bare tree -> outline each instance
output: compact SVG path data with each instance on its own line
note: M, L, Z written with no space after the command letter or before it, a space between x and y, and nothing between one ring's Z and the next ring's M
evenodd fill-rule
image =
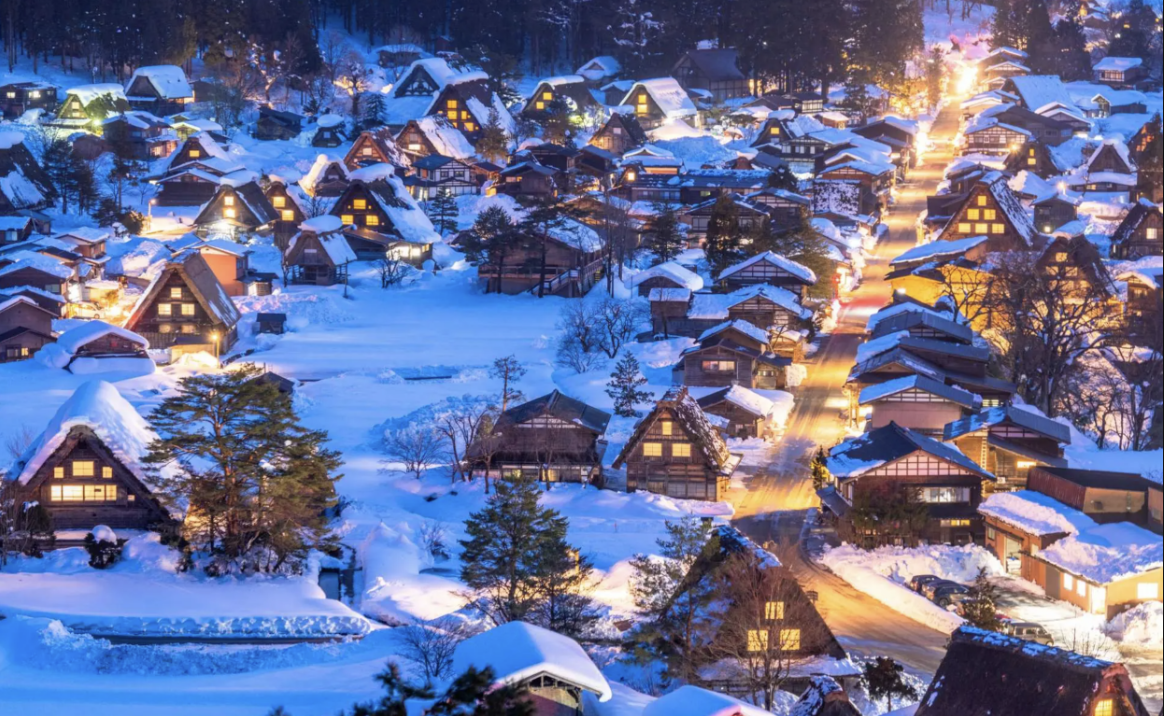
M387 254L376 263L376 267L378 271L381 282L381 287L385 289L402 284L408 272L408 265L393 255Z
M452 617L446 617L431 623L417 620L411 625L399 631L404 644L404 656L422 668L428 685L452 675L453 659L456 650L460 643L474 635L473 631L465 621Z
M632 342L637 335L644 319L644 313L641 303L634 301L626 301L608 297L597 304L594 312L595 316L594 320L599 336L599 346L609 359L614 359L625 344Z
M430 556L437 561L447 561L450 557L448 549L449 534L442 524L433 520L429 520L422 524L419 530L421 545Z
M447 408L438 412L435 421L436 430L442 435L450 451L453 464L452 475L453 479L468 480L467 467L468 449L476 442L486 421L495 410L491 400L467 396L460 399L449 399Z
M23 425L6 438L4 446L7 453L12 461L19 460L33 443L36 439L37 435L28 425Z
M596 315L585 300L568 303L562 312L558 327L562 334L559 340L557 359L558 364L572 369L578 373L584 373L601 366L604 361L601 351L603 343L602 329L598 323Z
M422 478L424 472L446 455L446 440L436 425L414 423L405 427L388 431L383 438L383 448L391 461L403 464L407 472L413 473L418 480Z

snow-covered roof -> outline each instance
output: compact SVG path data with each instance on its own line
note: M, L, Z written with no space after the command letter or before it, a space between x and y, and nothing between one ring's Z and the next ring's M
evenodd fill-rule
M727 695L688 685L662 697L646 706L641 716L772 716L768 712Z
M81 228L73 229L56 234L53 238L63 240L73 240L77 243L84 244L94 244L109 240L112 236L112 231L105 229L86 227Z
M693 294L689 289L669 288L654 288L649 293L648 300L652 302L676 302L689 303Z
M114 335L131 342L140 345L144 350L149 348L148 340L137 334L120 327L114 326L99 320L88 321L68 330L58 338L56 344L68 354L73 355L84 346L109 335Z
M636 106L635 97L639 89L645 90L661 111L669 119L680 119L697 115L698 110L685 89L673 78L666 77L637 82L628 93L621 104L628 106Z
M1102 59L1093 66L1093 70L1098 71L1112 71L1125 72L1143 65L1143 59L1136 57L1111 57L1110 56Z
M1069 536L1057 542L1041 552L1039 557L1052 565L1095 584L1104 585L1141 575L1164 567L1164 543L1159 536L1130 523L1122 522L1098 526Z
M787 273L799 279L808 285L813 285L818 281L815 273L810 269L798 263L773 252L767 251L752 257L723 271L719 276L719 280L724 280L759 263L768 263Z
M687 269L675 262L667 262L635 274L626 280L626 286L634 288L649 280L656 278L664 278L672 281L692 292L701 291L704 287L704 280L697 274Z
M351 172L351 180L366 182L369 187L369 193L388 217L393 227L404 241L414 244L425 245L433 244L441 240L431 221L395 174L394 168L387 164L376 164Z
M580 75L593 82L597 82L616 75L620 72L622 68L620 62L612 56L598 56L587 62L578 69L576 74Z
M319 234L337 232L343 228L343 222L339 217L330 215L324 215L307 219L299 226L300 230Z
M444 156L462 160L472 158L476 153L475 148L462 132L455 127L443 116L435 115L416 120L418 128L422 131L438 153Z
M1089 169L1101 156L1108 147L1115 151L1125 166L1134 169L1135 164L1130 155L1129 147L1123 142L1117 139L1107 139L1097 146L1088 159L1086 165ZM1114 172L1101 172L1105 174L1110 174ZM1094 177L1097 173L1093 173L1089 176Z
M11 264L0 268L0 277L25 269L33 269L62 280L67 280L73 277L73 270L55 259L32 251L23 250L12 254L8 254L1 257L3 261L11 261Z
M24 304L36 308L40 308L38 304L30 298L18 295L10 297L0 294L0 314L18 305Z
M1048 496L1034 491L1023 490L1011 493L996 493L985 500L978 509L981 514L996 519L1032 535L1043 536L1058 534L1071 535L1090 530L1098 526L1091 517Z
M859 398L859 405L866 405L893 395L916 389L945 399L969 409L978 409L982 403L982 398L956 386L951 386L941 382L922 375L912 375L866 387L861 392Z
M1157 289L1161 287L1164 276L1164 258L1156 256L1148 256L1135 261L1119 265L1114 273L1117 281L1127 281L1133 279L1139 280L1150 288Z
M718 392L700 400L700 405L705 408L710 407L711 401L719 402L720 400L728 402L741 408L756 416L767 418L776 410L776 403L768 398L740 385L733 385L725 391Z
M897 266L946 257L960 256L989 240L988 236L979 236L953 241L937 241L916 247L902 254L891 261L891 265Z
M115 101L119 100L126 101L126 96L123 88L120 84L107 83L103 84L93 84L76 86L68 89L67 94L77 96L83 105L87 106L97 99L107 96L111 98Z
M135 325L146 309L150 307L165 281L175 272L184 276L186 285L206 312L217 321L227 326L235 326L241 318L241 314L216 277L200 253L194 250L187 250L173 258L153 279L135 305L125 325Z
M602 250L606 244L598 233L587 225L572 219L566 219L561 226L551 228L548 233L553 238L567 245L580 250L585 253L591 253Z
M309 171L298 181L299 185L306 190L313 191L320 179L324 174L334 163L342 173L344 177L350 179L350 172L343 162L329 157L325 154L319 154Z
M436 84L439 90L443 90L449 85L488 80L488 76L485 72L477 70L455 70L444 58L425 58L414 61L397 85L397 89L405 87L410 76L420 70L424 70Z
M891 424L845 441L831 450L827 459L828 470L836 477L842 479L858 478L885 465L921 451L953 464L984 479L994 480L993 476L968 458L954 445L943 443L898 425Z
M737 320L723 323L709 329L700 335L697 341L701 343L729 329L733 329L765 346L769 344L770 338L768 332L761 329L749 322L737 319Z
M44 431L26 450L6 474L6 478L27 485L44 464L64 442L73 428L84 427L92 431L119 461L143 483L149 485L151 481L142 468L142 460L148 452L148 447L157 437L148 423L125 399L112 384L102 381L92 381L84 384L62 405Z
M1074 106L1073 102L1066 86L1058 76L1040 75L1012 76L1008 82L1013 82L1017 93L1023 101L1027 108L1037 113L1046 108L1059 104L1069 108Z
M812 318L812 311L803 307L795 295L787 290L767 285L746 287L730 294L695 294L688 317L695 320L714 320L721 321L727 319L731 308L752 298L759 297L767 299L804 320Z
M456 673L462 673L473 667L478 669L491 668L499 684L520 685L535 677L547 675L599 695L601 701L608 701L612 695L610 685L580 645L568 637L522 622L511 622L464 641L457 647L452 666Z
M315 234L320 245L334 266L343 266L357 261L358 259L349 242L341 232L343 225L339 217L327 215L307 220L300 225L301 232L309 232ZM287 250L288 254L293 251L301 238L303 233L294 235L290 241Z
M132 88L136 80L140 77L145 77L154 88L159 99L168 100L191 98L195 96L184 72L180 67L171 65L154 66L141 67L136 70L126 87Z

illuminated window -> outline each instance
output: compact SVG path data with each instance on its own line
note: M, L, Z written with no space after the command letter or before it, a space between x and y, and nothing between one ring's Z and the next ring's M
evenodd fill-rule
M158 328L160 333L165 334L169 334L173 332L173 325L169 324L162 324L158 326Z
M189 323L181 325L181 333L184 334L191 335L196 333L198 328L195 324Z
M189 157L193 159L201 158L201 151L197 149L190 149L188 153Z
M117 487L113 485L63 485L52 487L50 491L51 500L55 502L115 502L117 498Z
M364 199L355 199L353 202L353 209L358 211L362 211L367 209L367 201Z
M237 211L232 208L227 208L224 213L225 218L229 219L233 219L237 218Z
M1036 166L1037 164L1037 159L1033 157L1029 157L1027 161L1028 166Z
M103 479L113 479L113 471L111 467L106 466L102 468L102 475L101 475Z
M365 157L369 157L373 156L373 147L366 146L361 149L361 155Z
M1064 252L1059 252L1055 254L1055 263L1067 263L1069 260L1069 254Z
M472 122L465 122L464 127L465 132L472 132L476 130L476 125Z
M447 103L447 110L457 110L459 107L457 100L450 99Z
M1155 583L1142 583L1137 585L1137 599L1142 600L1159 600L1159 584Z
M997 220L997 211L988 209L983 211L983 219L987 221L993 221Z
M782 621L785 617L785 602L767 602L765 609L765 619L769 621Z
M1082 580L1076 579L1076 592L1079 596L1084 597L1087 595L1087 583Z
M1146 231L1146 239L1150 241L1158 240L1159 236L1159 232L1158 229L1154 228L1147 228Z
M72 464L72 473L73 477L94 477L96 473L95 470L95 463L91 461L74 461Z
M545 103L540 101L535 104L536 110L541 111L545 109Z
M967 213L967 219L971 221L977 221L981 219L981 214L980 210L976 209L970 209Z
M168 317L173 315L172 308L172 304L158 304L158 316Z
M196 315L196 309L195 304L186 303L181 305L181 315L184 317L192 317Z
M968 234L972 232L972 225L968 223L960 223L958 226L958 232L964 234Z
M272 198L272 203L275 208L280 209L284 208L286 205L286 198L282 196L276 196Z
M54 479L63 479L65 476L65 470L63 466L59 466L54 469Z
M691 447L689 444L681 443L672 444L672 456L676 458L691 458Z
M81 502L84 498L84 490L83 486L77 485L63 485L59 486L52 486L50 494L53 502Z
M8 92L7 94L7 98L11 99L15 99L16 97L16 93L14 92Z
M977 197L977 206L982 207L987 207L987 197L985 195Z
M644 457L662 457L663 453L663 447L661 443L643 443L643 453Z
M417 152L421 151L422 147L420 143L413 141L408 144L409 151L413 152Z
M370 214L365 217L365 222L367 226L371 227L380 225L380 219L378 215Z
M291 222L295 220L294 210L286 209L281 212L281 217L284 222Z
M1006 231L1006 226L1003 224L996 223L991 225L991 234L1004 234Z
M224 199L224 206L231 207L235 205L235 198L232 196L225 196Z
M173 299L179 300L182 298L183 290L180 286L176 288L170 288L170 298Z
M801 631L798 629L787 629L780 632L780 640L781 650L787 652L801 651Z
M780 127L776 126L771 128L770 132L772 136L779 136L780 134Z
M471 119L472 115L467 111L462 111L460 117L463 120L467 120Z
M669 436L673 435L673 423L670 421L664 421L660 423L661 427L661 431L664 436Z
M760 653L768 651L769 635L768 631L756 630L749 630L747 638L748 640L747 648L749 653Z
M554 98L553 93L548 91L544 93L543 94L543 100L548 102L553 100Z
M975 224L975 233L981 235L986 235L989 231L989 225L984 223Z
M341 215L341 220L342 224L347 225L352 225L355 223L354 219L354 215L348 214Z
M1114 699L1106 698L1108 699L1102 699L1096 702L1095 710L1094 712L1095 716L1114 716Z

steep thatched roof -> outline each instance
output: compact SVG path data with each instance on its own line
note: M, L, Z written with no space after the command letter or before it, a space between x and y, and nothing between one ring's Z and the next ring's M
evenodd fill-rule
M634 433L614 463L615 469L621 469L636 447L645 437L650 428L669 410L682 431L686 434L705 461L708 466L718 470L730 473L734 467L732 456L724 439L712 425L697 401L683 387L671 390L660 400L653 411L636 426Z

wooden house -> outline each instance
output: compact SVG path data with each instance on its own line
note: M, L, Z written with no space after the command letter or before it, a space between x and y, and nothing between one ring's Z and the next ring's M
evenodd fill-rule
M812 213L812 199L802 195L785 190L768 188L746 195L745 199L755 205L763 207L770 216L770 224L773 230L777 232L788 230L797 226L805 214Z
M129 331L98 320L90 320L68 330L59 336L55 344L47 348L39 358L43 363L75 373L92 374L103 370L118 371L139 371L143 374L151 374L154 370L154 363L148 354L149 344L147 340Z
M1126 667L1051 647L1033 647L1029 641L963 626L954 633L937 675L916 709L915 716L1033 716L1037 714L1077 714L1091 716L1151 716L1137 692Z
M673 328L689 332L687 315L691 305L693 294L691 290L684 288L653 288L648 295L653 335L669 339L673 336Z
M676 80L668 77L637 82L618 105L634 107L635 115L642 127L648 130L657 128L672 121L682 121L697 122L698 110L688 94Z
M302 116L294 113L276 110L268 106L261 106L259 110L259 117L256 123L253 133L254 138L260 141L287 141L295 139L302 133L305 121Z
M513 120L505 106L498 96L489 89L486 81L482 79L468 79L459 78L449 80L433 102L426 116L443 116L452 127L462 132L473 143L480 139L483 127L489 124L495 113L503 128L512 128Z
M645 131L635 115L615 112L605 124L595 134L592 138L590 144L599 148L621 156L632 150L647 145L649 140Z
M351 174L344 163L321 154L317 158L309 172L298 182L299 189L310 199L322 204L324 200L338 198L346 191L351 182Z
M719 501L724 498L740 458L731 454L724 440L711 423L695 399L690 396L685 387L670 390L647 416L638 423L633 434L613 463L615 471L625 468L628 493L641 490L674 498Z
M1035 225L1040 232L1047 235L1051 235L1058 229L1078 219L1078 208L1081 201L1077 198L1060 193L1055 193L1041 198L1032 203Z
M330 214L339 218L347 229L345 233L359 260L376 260L388 254L419 268L432 258L432 246L440 239L428 218L407 191L402 181L397 178L389 165L375 165L352 173L352 182L334 203Z
M1053 466L1037 466L1031 470L1028 480L1028 489L1050 496L1062 503L1087 515L1098 523L1129 522L1141 525L1147 524L1146 508L1149 490L1153 483L1137 474L1102 471L1071 469Z
M1023 63L1027 61L1029 57L1028 53L1022 50L1015 48L1006 46L1002 46L994 49L984 57L978 61L978 66L980 70L999 64L1009 62L1018 62Z
M126 87L126 96L131 106L136 110L145 111L161 116L169 116L183 112L188 104L194 102L194 92L183 70L179 67L171 65L139 67L131 77Z
M1069 428L1044 416L1013 406L994 407L950 423L944 430L943 440L954 445L996 478L996 488L1003 490L1025 489L1031 469L1041 466L1066 467L1064 449L1071 441Z
M774 428L772 418L776 406L771 400L740 385L732 386L712 393L698 400L700 406L709 416L713 416L723 422L721 429L727 437L744 439L755 438L767 438Z
M90 530L100 525L127 530L165 529L172 526L171 516L154 495L154 482L143 464L149 445L157 437L149 425L110 383L92 381L82 385L60 408L44 430L23 453L3 478L14 482L21 501L38 503L47 509L57 530Z
M964 131L964 135L966 144L964 154L973 154L990 155L1005 157L1033 139L1031 133L1021 128L1003 123L993 118L982 118Z
M683 208L679 214L680 221L688 226L688 237L699 242L706 240L711 220L716 213L717 207L721 202L728 202L735 207L739 233L746 235L766 225L770 217L764 209L744 199L740 194L730 193L715 198L711 198Z
M1012 574L1020 575L1024 579L1033 580L1037 568L1031 558L1063 538L1093 529L1098 524L1085 514L1041 493L1029 490L1013 492L1000 492L988 497L979 508L986 525L985 545Z
M337 216L322 216L303 221L298 234L291 238L282 263L288 268L288 278L291 283L324 286L347 283L349 266L358 259L344 235L344 225Z
M686 91L699 90L710 94L716 104L722 104L730 100L748 97L752 95L750 83L739 67L739 52L734 49L702 49L686 52L672 68L671 74Z
M170 155L178 147L178 136L172 129L168 122L146 111L134 111L108 117L102 124L103 137L112 149L124 158L142 161L153 161Z
M1029 172L1043 179L1050 179L1061 174L1065 168L1058 166L1052 153L1047 145L1037 140L1028 140L1023 146L1011 152L1006 161L1006 170L1011 173L1016 174L1023 171Z
M58 317L29 298L0 291L0 363L5 363L30 359L41 349L55 340L52 328L53 320Z
M474 146L462 132L451 124L445 117L433 116L410 121L396 137L395 142L397 147L406 153L409 158L413 160L431 155L440 155L463 161L471 161L476 152Z
M551 229L544 238L525 242L504 258L504 265L484 263L478 266L479 281L485 290L513 295L529 292L543 296L550 295L573 297L584 295L595 285L604 260L603 255L606 244L597 232L587 225L568 219L564 225Z
M1050 284L1070 300L1085 301L1115 297L1117 293L1110 274L1097 247L1083 235L1081 226L1078 231L1067 233L1060 232L1046 242L1040 250L1036 266L1046 277Z
M379 66L388 69L392 68L407 67L417 61L431 56L421 46L411 43L399 43L382 46L373 50L377 56Z
M99 131L100 125L105 119L114 114L126 112L132 109L121 86L117 84L94 84L74 87L67 90L65 99L58 109L53 125L80 130L94 132Z
M342 117L332 114L327 114L318 118L316 122L316 131L312 138L312 146L319 148L336 148L342 145L346 140L344 129L344 121Z
M56 259L33 251L17 251L0 255L0 292L27 287L67 300L67 289L76 279L75 269L66 266Z
M552 483L563 482L589 484L599 479L606 445L603 439L611 418L609 414L555 391L550 394L509 409L501 415L492 434L477 440L468 450L467 457L475 474L510 480L527 480Z
M497 193L517 198L523 198L536 201L556 197L564 187L565 177L558 171L530 159L507 167L501 172L499 182L496 188Z
M570 638L524 622L517 621L507 623L461 642L452 656L451 668L459 674L474 669L490 669L494 675L494 686L511 687L521 692L531 709L530 713L539 716L563 716L586 713L583 709L584 696L604 702L612 699L611 687L582 647Z
M802 298L806 289L810 288L816 284L817 278L811 270L782 256L769 251L758 254L740 263L725 269L719 276L719 285L726 293L756 285L769 285L784 289Z
M704 286L704 280L699 275L674 262L667 262L635 274L626 279L627 287L636 290L639 296L648 297L654 289L685 289L693 293L702 290Z
M1102 59L1093 66L1094 80L1098 83L1121 89L1133 87L1147 79L1150 73L1148 67L1144 65L1143 59L1128 57L1113 57L1109 56Z
M255 323L256 329L259 334L284 335L287 331L287 315L284 313L257 313Z
M431 154L413 163L414 174L404 178L405 184L412 196L419 201L429 201L443 193L456 197L481 193L481 186L477 180L472 166L463 161L439 155Z
M274 236L278 247L282 250L286 248L286 243L297 231L299 226L314 209L311 205L314 200L305 194L298 185L290 184L273 176L264 191L265 196L277 215L274 225Z
M217 355L227 352L237 340L237 328L241 315L202 255L196 251L187 251L173 258L151 283L135 306L125 324L125 328L143 337L156 349L171 348L181 340L184 350L192 352L203 351Z
M771 349L771 339L768 333L744 321L737 321L711 329L702 335L698 344L684 351L681 356L683 384L694 387L727 387L738 385L754 390L784 390L787 386L787 369L793 363L791 358L774 354Z
M521 112L522 116L537 121L543 121L556 112L563 112L571 116L579 116L602 107L592 93L590 86L586 79L578 74L548 78L541 81L527 100Z
M868 428L878 429L893 423L930 437L940 437L947 425L980 411L982 398L963 389L923 375L915 374L866 387L859 393L859 406L869 414Z
M891 116L887 116L860 127L854 127L851 131L859 136L890 146L898 156L898 160L903 162L907 170L916 167L917 157L917 136L919 132L919 127L915 122Z
M178 135L180 141L185 142L189 137L201 134L205 134L216 141L226 142L227 138L221 125L213 120L200 118L192 118L182 113L168 118L171 126Z
M1131 157L1129 146L1118 140L1107 140L1095 148L1089 156L1086 163L1086 174L1110 173L1129 175L1135 174L1137 169Z
M1128 271L1117 276L1117 281L1127 283L1127 300L1125 308L1125 318L1128 331L1138 345L1146 342L1150 345L1152 340L1160 335L1161 318L1164 313L1164 293L1161 289L1164 284L1164 267L1156 266Z
M406 163L398 146L391 130L386 127L361 133L345 157L344 164L351 171L377 164L387 164L401 166Z
M982 518L976 511L982 500L983 484L995 479L956 448L897 425L891 424L846 441L831 450L825 465L837 485L837 493L844 502L839 515L842 539L869 548L890 544L907 544L915 539L936 544L971 544L980 541L984 532ZM867 520L857 508L869 505L873 510L877 500L900 494L914 494L917 503L927 508L924 523L907 529L905 525Z
M596 87L609 83L613 78L617 77L622 70L621 64L616 58L609 56L599 56L593 58L578 68L576 74L582 76L587 82Z
M1086 612L1110 620L1121 613L1141 604L1160 601L1164 586L1164 569L1161 565L1161 537L1135 524L1119 522L1100 525L1062 539L1036 554L1031 554L1032 582L1043 588L1049 598L1065 601Z
M0 112L5 119L17 119L29 110L43 110L46 114L54 111L57 106L58 88L51 84L39 81L11 83L0 87Z
M698 294L693 297L687 318L691 337L697 337L705 331L726 321L744 320L763 331L780 330L803 330L814 313L801 305L796 295L780 288L764 285L756 285L727 294ZM689 335L686 331L675 335Z
M1125 260L1136 260L1146 256L1164 256L1164 216L1161 207L1143 199L1134 204L1117 229L1111 240L1112 252L1113 257Z
M1050 146L1058 146L1075 136L1077 125L1073 122L1034 112L1029 109L1014 105L1002 105L983 112L980 117L987 118L1007 127L1017 128L1028 133L1030 140L1041 142Z
M1008 80L1013 77L1031 75L1031 69L1018 61L1005 61L992 65L981 70L981 84L988 90L999 90L1006 86Z
M19 135L9 132L4 135L5 141L0 142L0 176L8 177L8 181L0 182L0 216L39 211L54 204L58 194L51 178L22 141L14 141Z
M247 174L244 166L236 161L211 135L203 133L188 137L171 157L159 176L151 181L161 187L155 201L158 206L202 206L214 198L225 178L230 176L230 182Z
M19 216L0 216L0 249L29 240L33 234L34 223L31 217Z
M955 241L987 235L986 250L992 253L1005 253L1015 251L1029 250L1035 244L1036 228L1030 216L1001 173L992 173L976 183L970 190L961 207L946 226L939 238L943 241Z
M222 183L212 199L203 207L193 223L199 236L226 236L231 237L258 232L272 226L280 217L257 182L252 175L243 177L251 180L239 183L231 182Z
M262 274L251 270L249 262L250 251L244 246L233 241L217 240L204 240L190 248L200 253L227 294L232 297L247 296L266 296L271 294L272 284L275 278L274 274Z

